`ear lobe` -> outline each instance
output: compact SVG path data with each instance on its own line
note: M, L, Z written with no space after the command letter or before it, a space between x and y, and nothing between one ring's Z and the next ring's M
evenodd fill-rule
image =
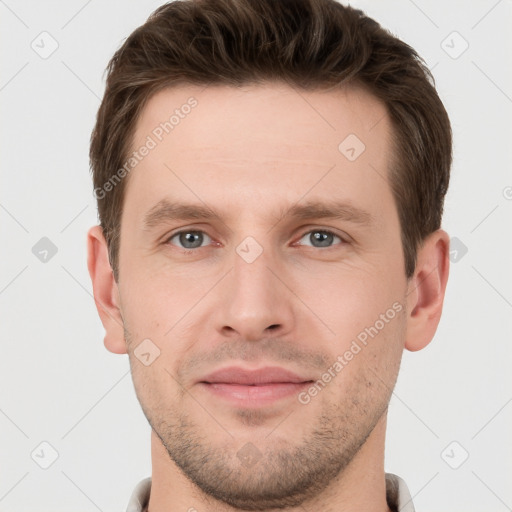
M407 307L408 315L405 348L411 351L417 351L428 345L434 336L440 320L449 272L449 236L444 230L437 230L426 238L417 255L417 263L414 275L409 281L407 297Z
M120 301L118 286L114 279L112 269L108 257L108 247L101 226L97 225L89 229L87 237L88 255L88 269L92 282L94 299L102 323L106 332L104 340L105 347L111 352L119 354L127 353L124 337L124 330L123 321L119 305Z

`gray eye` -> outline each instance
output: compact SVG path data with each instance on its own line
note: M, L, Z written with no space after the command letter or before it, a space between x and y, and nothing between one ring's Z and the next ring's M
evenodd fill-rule
M333 233L328 231L322 230L316 230L305 234L301 240L304 245L309 245L315 247L329 247L335 243L335 239L342 242L341 238Z
M200 231L184 231L177 233L171 237L169 241L183 248L188 249L192 249L197 248L203 246L205 239L209 239L208 235L206 235ZM172 241L177 239L178 243L172 242Z

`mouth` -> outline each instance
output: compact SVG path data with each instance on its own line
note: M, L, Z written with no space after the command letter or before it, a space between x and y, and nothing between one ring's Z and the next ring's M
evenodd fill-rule
M228 367L214 372L199 380L197 384L213 396L235 404L242 407L258 407L270 404L278 400L293 396L315 381L307 377L303 377L283 368L275 367L267 367L254 370L250 370L239 367Z

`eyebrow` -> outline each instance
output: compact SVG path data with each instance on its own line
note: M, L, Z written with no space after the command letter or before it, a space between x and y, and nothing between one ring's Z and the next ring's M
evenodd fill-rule
M375 222L375 217L367 211L345 202L331 201L320 201L312 200L300 205L296 204L290 207L281 207L278 219L291 218L302 220L317 219L335 219L342 220L356 224L369 226ZM205 220L214 219L221 220L221 215L205 205L179 202L173 202L168 199L164 198L155 205L144 215L143 224L145 230L149 230L167 221L174 221Z

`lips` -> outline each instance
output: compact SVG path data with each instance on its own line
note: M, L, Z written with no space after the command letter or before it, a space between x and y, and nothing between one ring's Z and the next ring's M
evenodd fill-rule
M277 403L283 404L282 400L290 400L311 383L312 380L280 367L267 367L251 370L240 367L234 366L217 370L197 381L198 388L207 393L213 400L220 400L224 403L237 408L251 409L271 407ZM282 413L283 409L274 409Z
M309 382L313 380L307 377L302 377L291 371L280 367L267 367L251 370L233 366L226 368L217 370L202 378L197 382L212 384L218 383L225 384L233 384L251 386L261 386L282 383L292 383L297 384Z

